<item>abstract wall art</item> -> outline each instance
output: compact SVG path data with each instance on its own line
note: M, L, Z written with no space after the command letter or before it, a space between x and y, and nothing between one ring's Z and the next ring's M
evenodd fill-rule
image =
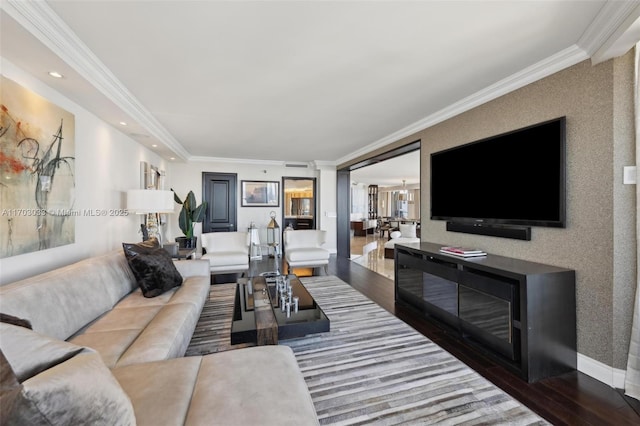
M4 258L75 243L75 219L78 215L74 209L75 195L75 116L4 76L0 76L0 258Z

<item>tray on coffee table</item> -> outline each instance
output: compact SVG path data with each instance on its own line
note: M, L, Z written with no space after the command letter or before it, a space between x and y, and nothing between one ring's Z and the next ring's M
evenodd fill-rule
M255 343L259 345L276 344L281 340L304 336L310 334L330 331L330 321L300 281L295 275L288 275L288 279L292 289L292 295L298 298L298 312L294 312L293 305L289 316L282 308L275 277L255 277L247 279L240 279L237 285L233 319L231 331L231 344L248 343Z

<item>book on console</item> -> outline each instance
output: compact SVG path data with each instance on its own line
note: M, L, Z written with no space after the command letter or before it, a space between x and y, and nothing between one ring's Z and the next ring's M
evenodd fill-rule
M462 247L445 246L440 249L441 252L465 257L483 256L487 253L481 250Z

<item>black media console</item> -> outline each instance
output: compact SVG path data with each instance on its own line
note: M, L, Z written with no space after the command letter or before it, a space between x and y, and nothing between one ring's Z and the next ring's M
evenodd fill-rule
M462 258L440 252L441 244L423 243L395 245L395 301L415 306L429 317L443 323L476 348L516 372L529 383L575 370L577 362L576 337L575 271L557 267L494 255L472 258Z

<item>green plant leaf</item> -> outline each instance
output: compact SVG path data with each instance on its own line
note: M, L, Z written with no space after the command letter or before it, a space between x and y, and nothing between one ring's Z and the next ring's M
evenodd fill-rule
M174 201L177 203L182 205L183 203L172 188L171 189L171 190L174 194Z
M204 202L199 206L197 206L197 202L193 191L189 191L189 192L182 203L174 190L174 199L178 204L182 204L182 206L178 219L179 226L185 236L189 238L193 238L194 223L198 223L203 221L208 203Z
M202 204L195 209L192 215L192 218L193 222L199 223L203 221L205 216L207 206L207 202L203 202Z
M185 236L189 236L187 234L189 231L190 226L189 226L191 221L187 214L187 213L183 206L179 214L178 221L179 227L182 231Z
M190 214L191 216L194 211L195 211L197 202L196 201L193 191L189 191L184 204L185 205L187 210Z

